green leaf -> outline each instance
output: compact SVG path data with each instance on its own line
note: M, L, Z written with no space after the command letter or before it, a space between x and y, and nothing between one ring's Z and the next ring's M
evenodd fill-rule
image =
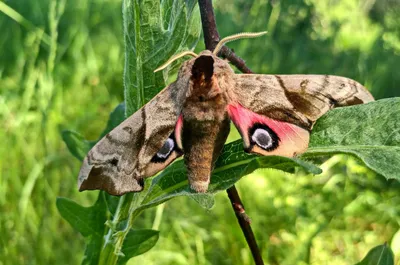
M208 191L208 196L217 192L225 190L230 187L242 177L250 173L259 168L271 168L281 170L286 172L293 173L296 167L302 167L305 171L316 174L322 173L320 169L311 163L302 160L275 156L263 157L248 154L243 151L243 145L241 140L226 145L223 150L222 155L218 158L211 180ZM206 199L206 195L195 193L189 189L185 166L181 160L174 163L161 172L158 176L154 178L142 203L141 207L147 208L158 204L177 196L182 196L184 195L192 197L194 200L199 201Z
M391 178L400 179L400 98L390 98L376 101L366 104L334 109L330 111L316 122L312 132L308 151L302 156L306 158L330 154L345 153L352 154L360 159L371 169L389 179Z
M66 198L57 198L56 205L58 210L62 217L70 223L72 227L82 234L86 239L86 246L84 258L81 265L93 265L98 264L100 254L102 247L105 228L105 224L107 220L107 210L104 198L104 192L100 192L96 203L90 207L84 207Z
M392 250L388 247L386 243L385 244L377 246L370 250L364 259L360 262L355 265L394 265L394 256Z
M117 264L120 265L124 264L131 258L137 256L146 252L152 248L157 242L159 238L159 231L148 229L131 229L126 236L121 250L124 256L119 259Z
M91 207L84 207L69 199L65 198L57 198L56 205L58 210L64 219L68 221L71 225L75 229L81 233L84 237L88 236L92 234L97 234L101 235L102 229L99 230L102 226L99 225L98 220L100 219L105 221L104 217L105 215L105 210L102 203L103 199L102 196L99 196L98 201Z
M76 132L69 130L63 130L61 133L63 141L66 143L68 149L71 153L74 156L81 161L83 160L87 153L91 148L93 146L92 142L88 141L80 134Z
M164 77L163 72L154 73L153 71L176 53L194 48L200 36L201 28L199 13L195 8L196 0L167 0L163 1L145 0L123 0L123 6L125 49L125 72L124 77L125 89L126 112L128 116L137 110L157 94L166 84L168 73L167 69Z
M196 196L190 196L190 198L197 202L202 208L210 210L208 209L210 209L214 206L215 202L214 196L209 194L200 194Z
M102 138L113 129L119 125L125 118L125 103L121 103L110 113L109 118L106 127L103 131L99 138L99 140Z

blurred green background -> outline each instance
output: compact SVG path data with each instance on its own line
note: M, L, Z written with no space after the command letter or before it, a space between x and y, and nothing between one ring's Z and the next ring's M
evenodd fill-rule
M84 240L58 213L55 206L56 197L64 196L89 206L97 196L97 192L77 193L76 179L80 164L67 150L60 136L61 129L72 129L80 132L89 139L95 139L106 124L109 112L123 99L123 79L124 49L120 0L10 0L0 2L0 133L0 264L80 264L84 248ZM357 160L346 156L334 156L323 163L324 173L315 177L304 174L290 175L271 170L261 170L241 180L237 185L249 215L266 264L353 264L360 260L370 248L386 241L390 243L394 251L400 255L400 209L399 184L394 181L387 181L364 168ZM400 2L395 0L273 0L220 0L214 2L219 29L221 36L247 31L269 30L267 37L240 41L229 44L247 63L252 70L258 73L275 73L331 74L347 76L367 86L376 98L400 96ZM216 196L216 206L210 211L204 210L189 198L178 198L145 212L137 220L136 226L161 230L159 242L152 250L131 260L129 264L253 264L251 256L226 195L221 193ZM201 40L197 50L204 48Z

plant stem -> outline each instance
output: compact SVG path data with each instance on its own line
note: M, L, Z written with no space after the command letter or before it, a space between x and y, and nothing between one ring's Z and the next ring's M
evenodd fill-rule
M216 24L215 17L212 4L212 0L198 0L201 16L204 38L206 49L213 51L215 47L218 43L220 39ZM219 55L227 59L238 68L241 72L246 73L254 73L246 66L245 61L235 54L232 50L225 46L224 45L219 54Z
M231 188L227 189L228 196L231 202L234 211L238 220L240 226L245 237L247 243L251 251L254 261L256 265L263 265L264 263L253 232L250 225L251 221L247 214L245 212L244 207L242 203L239 195L235 186L233 185Z
M243 233L246 239L248 245L251 251L256 265L262 265L264 264L252 230L250 224L250 218L246 214L240 198L235 186L233 186L227 190L228 195ZM212 0L198 0L201 16L202 25L206 49L213 51L220 39L216 24L214 12L212 4ZM225 46L221 50L219 54L220 55L226 58L235 65L238 69L244 73L253 73L245 64L244 60L239 57L231 50Z

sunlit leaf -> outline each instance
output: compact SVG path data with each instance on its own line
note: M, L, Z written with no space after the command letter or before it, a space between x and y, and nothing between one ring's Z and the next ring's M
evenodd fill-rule
M101 226L97 224L99 224L98 220L101 219L105 221L105 212L103 200L102 196L99 196L98 201L91 207L84 207L69 199L65 198L58 198L56 204L57 208L62 216L78 231L84 236L88 236L92 234L97 234L101 235Z
M320 119L317 122L312 131L309 148L307 152L303 157L309 158L309 157L329 154L346 153L351 154L361 159L365 164L369 168L389 179L394 178L400 180L400 98L390 98L376 101L366 104L334 109L330 111Z

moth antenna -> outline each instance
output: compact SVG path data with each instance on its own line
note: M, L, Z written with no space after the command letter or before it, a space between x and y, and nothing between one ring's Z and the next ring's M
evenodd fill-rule
M184 52L177 54L172 57L166 62L162 65L153 71L156 72L157 72L164 69L173 62L178 59L185 56L189 55L193 57L197 57L199 56L195 53L191 51L184 51Z
M238 39L247 38L253 38L261 36L267 34L267 31L263 31L263 32L254 33L246 32L240 33L226 37L219 41L213 52L214 56L215 54L216 56L223 46L223 45L227 43Z

